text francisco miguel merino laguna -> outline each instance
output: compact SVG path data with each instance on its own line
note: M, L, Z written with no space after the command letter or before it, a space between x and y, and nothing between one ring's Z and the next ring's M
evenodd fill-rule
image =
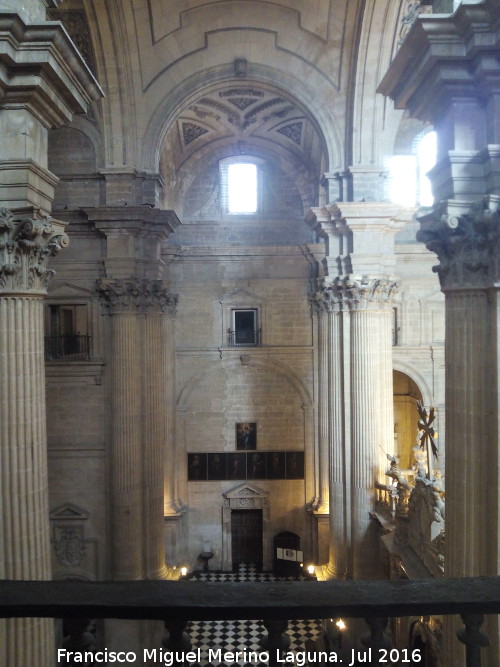
M270 657L270 651L249 651L245 650L232 652L224 651L220 649L208 649L208 655L203 655L200 648L190 651L171 651L155 649L143 649L142 654L131 651L113 651L106 649L95 652L86 651L82 652L58 649L57 659L58 663L70 661L74 664L82 663L88 665L93 663L100 664L124 663L139 664L136 660L142 660L142 664L148 664L157 663L169 667L183 663L187 665L202 664L207 661L212 662L236 663L240 661L246 663L269 663ZM283 652L276 649L276 663L283 663L283 667L293 664L297 667L303 667L311 663L343 663L345 667L351 667L360 662L368 664L392 663L394 656L385 649L373 650L369 648L363 651L353 650L349 662L343 660L333 651L293 651ZM420 663L421 657L418 649L412 650L412 662L408 658L409 651L404 649L403 663Z

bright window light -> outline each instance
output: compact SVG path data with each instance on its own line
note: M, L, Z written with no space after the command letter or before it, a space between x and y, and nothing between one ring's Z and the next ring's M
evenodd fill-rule
M404 206L415 206L417 194L417 185L416 160L414 156L408 155L397 155L390 158L389 179L389 197L392 202Z
M229 165L227 173L228 201L228 209L229 213L256 213L257 209L257 168L255 164L251 163L235 163Z
M421 206L432 206L433 202L433 196L430 181L426 174L436 164L437 152L437 138L435 132L428 132L418 144L417 153L417 157L419 168L419 202Z
M402 206L431 206L433 202L433 195L430 181L426 174L436 165L437 145L436 132L429 132L416 142L415 151L413 155L396 155L391 157L389 161L388 196L391 201Z

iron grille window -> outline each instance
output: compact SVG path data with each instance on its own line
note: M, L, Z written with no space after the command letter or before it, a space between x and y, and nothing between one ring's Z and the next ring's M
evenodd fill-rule
M45 354L45 361L81 361L90 359L90 337L88 333L88 323L87 304L65 304L63 305L49 305L46 323Z
M232 328L228 329L228 345L233 347L238 346L256 346L260 344L260 331L257 325L257 309L247 309L243 310L232 310Z

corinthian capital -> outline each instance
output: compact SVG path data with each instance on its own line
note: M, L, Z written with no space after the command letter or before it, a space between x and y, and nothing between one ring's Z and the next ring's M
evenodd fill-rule
M46 293L48 282L55 272L47 267L50 257L56 254L69 243L68 237L64 232L64 223L57 222L48 217L33 218L17 216L7 209L0 207L0 290L6 292L29 292L42 294Z
M97 290L110 314L129 312L163 312L174 316L179 297L170 293L166 284L160 280L129 278L131 279L97 279Z
M349 276L336 278L330 282L325 281L317 292L312 295L311 300L316 310L330 312L392 309L397 294L398 284L388 279L363 277L359 280L354 280Z
M449 216L441 206L419 217L421 228L417 235L417 239L425 244L427 248L438 256L439 262L433 269L439 276L442 290L466 288L484 288L492 286L500 279L500 200L491 196L474 204L468 213L456 216Z

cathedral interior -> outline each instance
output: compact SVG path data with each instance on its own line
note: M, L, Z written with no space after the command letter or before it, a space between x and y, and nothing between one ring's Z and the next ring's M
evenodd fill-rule
M499 437L500 133L500 0L0 0L0 550L0 580L115 581L168 580L210 572L236 576L244 567L268 577L282 575L318 580L415 580L499 575L500 566ZM64 630L47 619L0 620L0 664L9 667L51 667ZM390 624L394 645L420 647L426 667L465 666L465 651L442 616L409 617ZM110 620L97 624L96 635L100 647L139 646L156 631ZM482 653L486 667L499 667L499 618L487 616L482 627L490 642ZM329 635L324 623L312 634Z

